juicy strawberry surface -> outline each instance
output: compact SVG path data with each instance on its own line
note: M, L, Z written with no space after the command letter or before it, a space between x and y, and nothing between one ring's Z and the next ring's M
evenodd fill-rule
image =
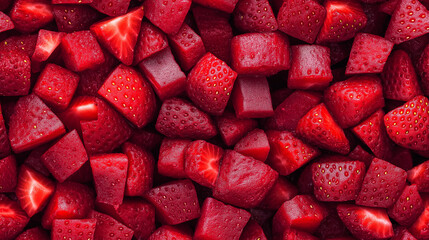
M52 8L48 0L20 0L15 2L11 10L10 15L11 18L14 23L16 29L23 32L32 32L44 26L53 20Z
M0 90L0 94L4 96L16 96L29 94L28 93L30 89L31 66L29 57L23 51L15 50L8 50L0 50L0 81L1 85Z
M263 162L266 160L270 151L270 146L268 141L267 134L263 130L259 129L255 129L242 138L240 141L235 144L234 149L235 151L244 155L252 157Z
M91 218L97 220L94 236L94 239L100 239L113 240L118 238L126 240L131 240L134 232L132 230L108 215L93 210L87 215Z
M25 212L20 208L19 203L8 198L7 196L0 194L0 234L0 238L5 239L14 239L24 228L28 222L29 218Z
M34 61L42 62L47 60L58 46L61 42L61 40L64 36L66 34L59 32L55 32L41 29L39 32L35 50L31 58Z
M144 59L168 47L168 41L165 33L163 33L159 28L144 20L141 24L140 32L136 43L134 59L134 65L140 62Z
M13 29L15 27L9 16L2 12L0 12L0 32L2 32Z
M88 238L92 238L94 235L97 219L57 219L53 221L52 233L51 238L52 240L69 239Z
M41 227L36 227L27 230L20 234L16 239L17 240L49 240L50 238L47 232L40 228Z
M278 25L268 0L262 0L264 1L256 0L242 0L237 3L236 8L234 14L234 23L237 28L245 32L266 32L277 31Z
M176 34L179 30L190 8L192 1L190 0L167 0L163 1L155 0L149 0L144 2L145 13L146 17L155 25L159 27L164 32L168 34Z
M80 31L88 29L95 21L99 19L99 15L98 15L97 11L87 5L83 4L60 4L58 5L53 5L53 12L55 21L58 27L58 31L69 33L76 31Z
M109 2L108 2L101 0L93 0L91 4L90 5L98 11L109 16L118 16L126 13L130 3L130 0L117 0Z

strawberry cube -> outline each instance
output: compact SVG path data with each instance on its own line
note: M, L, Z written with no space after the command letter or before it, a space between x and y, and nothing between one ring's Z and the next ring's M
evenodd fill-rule
M238 1L239 0L194 0L194 2L202 5L207 7L217 9L228 13L232 13Z
M148 0L144 2L145 16L155 25L167 34L176 34L180 29L191 6L192 0Z
M162 142L159 152L159 156L157 164L158 166L158 173L164 176L175 178L183 178L187 177L185 170L185 152L187 147L191 142L190 140L182 139L173 139L165 138Z
M167 225L164 225L160 227L147 239L150 240L162 240L166 239L187 240L191 240L193 239L192 234L192 232L187 229L182 229L182 227L171 226Z
M141 24L140 32L137 41L135 48L134 57L134 65L138 64L144 59L151 56L156 53L168 47L168 40L166 34L164 33L158 28L149 22L143 21Z
M52 232L51 239L53 240L74 239L78 239L82 237L88 238L92 238L94 235L97 219L55 219L53 222Z
M270 149L270 147L266 133L260 129L255 129L242 138L240 141L235 144L234 149L237 152L246 156L252 157L263 162L267 159Z
M14 155L13 157L12 155L7 157L0 160L0 172L2 173L0 177L0 193L5 193L14 191L17 184L17 180L18 174L17 169L17 165Z
M119 239L124 240L131 240L134 234L133 230L129 228L123 224L119 222L110 216L102 213L91 210L88 215L88 218L96 219L97 222L94 235L94 239L113 240Z
M235 144L249 132L256 128L257 122L253 119L238 119L233 113L229 112L225 112L223 115L217 118L217 124L221 137L223 141L227 146L231 146Z

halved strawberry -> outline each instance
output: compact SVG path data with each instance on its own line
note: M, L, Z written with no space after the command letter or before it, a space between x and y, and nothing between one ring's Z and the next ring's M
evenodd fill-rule
M396 202L388 211L389 216L395 220L395 221L404 226L410 226L420 215L424 209L424 204L422 199L418 191L417 185L412 185L405 187L402 193Z
M18 175L17 170L17 163L15 157L11 155L0 160L0 172L2 173L0 176L0 193L3 193L14 192L17 184Z
M15 240L50 240L50 237L47 231L44 230L40 227L35 227L30 229L29 229L20 234Z
M141 27L140 31L135 48L134 55L134 64L138 64L144 59L151 56L156 53L168 47L168 40L165 34L158 28L152 24L146 21L141 22Z
M138 7L124 15L111 19L106 20L95 24L90 27L91 31L95 34L102 45L117 58L122 62L127 65L133 64L134 50L140 30L142 20L144 12L142 7Z
M97 0L93 0L90 6L94 8L98 11L109 16L118 16L127 13L128 8L130 4L130 0L117 0L113 1Z
M350 204L340 204L337 208L338 213L343 222L353 235L359 239L387 239L392 238L394 234L392 224L389 218L385 209L366 207L359 206Z
M4 13L0 11L0 32L2 32L13 29L15 27L12 21L9 16Z
M14 3L10 13L10 17L13 21L17 30L24 32L32 32L44 26L53 20L53 15L52 8L49 0L19 0Z
M429 200L428 196L423 197L424 205L424 210L422 213L412 225L409 229L410 232L418 239L428 239L429 237L429 231L428 227L429 223Z
M275 16L268 0L243 0L238 2L235 8L234 13L234 25L240 30L246 32L269 32L277 30L278 26Z
M415 184L420 192L429 192L429 161L426 161L416 166L410 170L408 172L408 180L411 184Z
M18 202L10 200L9 198L4 195L0 194L0 239L7 239L5 240L13 239L20 233L21 233L27 224L30 218L27 215L21 208L18 203Z
M244 155L252 157L263 162L266 160L270 151L270 145L268 140L267 135L263 130L259 129L254 129L256 130L251 131L238 142L234 145L234 150Z
M220 161L222 157L223 153L223 149L215 145L202 140L198 140L191 143L187 148L185 155L185 171L188 177L199 184L208 187L213 187L218 177Z
M47 60L58 46L61 42L62 39L65 35L65 33L59 32L55 32L42 29L39 32L35 50L33 54L31 59L35 61L42 62Z
M64 4L66 5L53 5L53 12L55 20L57 26L59 31L69 33L76 31L86 30L96 21L100 18L100 14L95 10L87 5L78 5L76 4L70 5Z
M93 218L91 219L55 219L53 222L51 240L77 239L93 239L97 221L98 220Z
M134 234L133 230L127 227L110 216L106 214L101 213L91 210L88 215L89 218L92 218L97 220L95 231L93 238L96 239L111 240L115 240L119 239L124 240L131 240Z
M31 74L31 66L30 59L24 51L16 50L12 50L2 49L0 52L0 94L3 96L16 96L25 95L29 93L31 82L30 83Z

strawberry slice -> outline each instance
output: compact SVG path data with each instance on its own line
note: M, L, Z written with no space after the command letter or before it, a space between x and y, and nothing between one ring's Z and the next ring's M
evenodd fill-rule
M3 193L14 192L15 188L17 184L17 163L15 157L12 155L9 156L4 158L0 160L0 172L2 173L0 176L0 193Z
M86 238L91 239L94 235L97 219L55 219L53 222L52 232L51 236L51 240L77 239L82 239Z
M32 56L32 60L40 62L46 61L51 55L61 42L62 38L65 36L65 33L59 32L55 32L42 29L39 32L35 50Z
M17 30L24 32L32 32L37 30L44 26L53 20L53 15L52 8L49 0L17 0L13 6L10 13L10 17L13 21Z
M17 197L19 200L20 204L30 218L35 214L43 209L51 195L53 194L54 190L54 183L49 179L26 165L22 165L20 170L16 192Z
M340 204L337 208L338 214L346 226L350 231L353 235L359 239L387 239L392 238L394 234L392 224L387 214L385 209L366 207L359 206L350 204Z
M90 27L91 31L95 34L102 45L117 58L123 63L130 66L133 62L134 52L134 48L137 42L137 38L139 34L144 12L142 6L131 11L124 15L111 19L106 20L95 24Z
M30 60L28 56L24 51L18 50L12 50L2 49L0 52L0 94L3 96L17 96L29 94L28 93L30 89L31 65Z
M268 0L242 0L237 3L234 13L234 25L240 30L244 32L268 32L277 30L278 26L275 16Z
M14 239L17 235L23 231L29 220L29 218L25 212L21 208L18 203L18 202L10 200L9 198L4 195L0 194L0 239Z
M185 154L185 171L188 177L199 184L203 186L209 187L213 187L217 179L219 171L219 164L223 154L223 149L215 145L202 140L198 140L191 143L188 147Z
M0 11L0 32L2 32L13 29L15 27L9 16L4 13Z
M130 0L117 0L113 1L97 0L93 0L90 6L94 8L98 11L109 16L119 16L124 14L127 13L128 8L130 4Z
M20 234L15 240L50 240L50 237L48 233L40 227L36 227L27 230Z
M100 18L100 14L92 8L86 5L79 5L73 4L75 5L53 5L53 12L55 20L57 26L59 31L69 33L76 31L86 30L96 21Z

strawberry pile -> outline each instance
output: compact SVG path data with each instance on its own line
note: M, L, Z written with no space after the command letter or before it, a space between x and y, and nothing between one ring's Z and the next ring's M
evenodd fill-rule
M429 0L0 0L0 240L355 240L429 240Z

